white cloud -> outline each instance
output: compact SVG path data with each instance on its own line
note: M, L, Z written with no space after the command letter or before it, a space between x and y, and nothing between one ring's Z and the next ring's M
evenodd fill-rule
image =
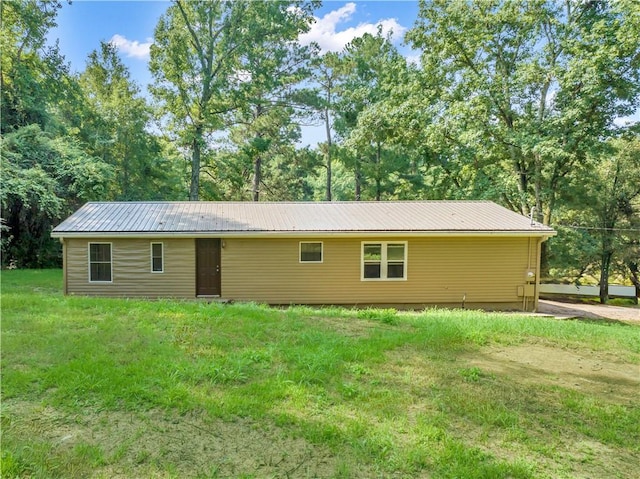
M330 51L336 52L342 50L344 46L354 39L368 33L375 35L377 32L378 25L381 25L384 36L392 30L392 40L400 40L407 29L398 23L395 18L382 19L375 23L361 23L354 27L350 27L341 31L337 31L339 24L349 21L356 11L356 4L351 2L338 9L330 12L321 18L316 18L314 23L308 32L299 37L301 44L306 45L315 42L319 45L323 53Z
M121 35L115 33L109 42L128 57L133 57L139 59L147 60L149 58L150 48L152 40L147 38L147 42L140 43L136 40L132 41Z

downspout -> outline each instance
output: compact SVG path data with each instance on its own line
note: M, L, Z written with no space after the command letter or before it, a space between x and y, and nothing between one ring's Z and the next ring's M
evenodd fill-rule
M527 270L527 275L530 270L531 272L531 257L532 241L532 237L528 237L528 247ZM529 278L527 277L525 279L525 290L523 296L523 311L527 312L528 300L527 302L528 297L526 293L526 287L529 283ZM534 220L535 214L537 210L536 206L533 206L530 211L530 225L534 227ZM536 290L534 285L534 303L535 301L535 292ZM537 269L536 271L536 278L537 276Z
M528 236L528 249L527 272L531 270L531 252L532 238ZM523 311L526 312L527 310L527 300L526 289L527 281L525 281L525 290L523 296Z
M539 287L540 283L541 259L541 255L542 243L548 240L548 237L542 237L538 240L537 244L536 273L534 288L534 305L533 312L537 312L539 303Z

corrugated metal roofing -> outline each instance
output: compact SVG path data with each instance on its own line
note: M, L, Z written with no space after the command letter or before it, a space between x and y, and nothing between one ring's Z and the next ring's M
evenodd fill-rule
M102 234L208 234L291 233L424 232L516 232L547 236L555 234L551 228L535 222L531 224L530 219L489 201L398 201L394 202L150 202L95 202L87 203L53 230L53 236L57 237Z

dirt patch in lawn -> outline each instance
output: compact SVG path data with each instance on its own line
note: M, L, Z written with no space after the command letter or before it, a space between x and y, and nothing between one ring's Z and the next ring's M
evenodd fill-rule
M323 326L328 330L333 331L347 337L354 338L364 338L370 336L373 331L380 327L380 325L371 321L361 320L348 321L343 318L323 317L317 317L311 318L318 323L315 323Z
M585 303L575 301L571 302L567 300L563 301L540 299L538 311L541 313L562 317L575 318L582 318L594 320L607 320L622 321L634 324L640 324L640 307L634 306L623 307L619 306Z
M133 477L166 477L169 470L176 477L332 477L344 466L350 467L342 463L325 448L314 445L300 438L292 437L277 426L240 418L232 421L210 418L203 414L176 415L157 410L142 412L98 411L87 409L79 414L67 414L49 406L43 407L29 401L3 401L3 427L10 430L12 437L35 438L47 441L51 446L50 455L59 459L66 457L73 463L73 456L90 450L94 465L88 477L128 478Z
M321 325L327 329L340 334L346 337L355 338L364 338L369 337L377 331L387 331L410 330L412 326L401 324L387 324L381 321L371 320L359 318L351 320L345 320L345 318L323 317L314 317L313 319L317 321L316 324Z
M484 371L507 376L511 379L526 384L547 384L572 389L605 398L609 401L626 404L636 401L640 390L640 364L627 362L606 352L598 352L563 349L553 346L527 344L515 346L488 348L474 353L467 358L470 365L475 366Z
M640 388L640 364L636 361L624 359L608 352L579 349L563 349L557 346L541 344L524 344L522 345L484 348L479 351L467 354L460 358L468 365L477 367L480 371L522 386L523 390L538 386L556 386L560 391L567 390L577 391L593 399L599 404L613 404L625 407L637 407ZM559 442L556 437L549 437L548 442L552 455L542 444L547 433L542 429L536 432L535 427L528 432L532 442L539 442L535 453L529 445L522 447L493 431L485 439L488 452L509 458L509 449L525 456L534 457L541 470L554 471L563 470L562 474L553 472L550 476L579 478L602 477L636 478L632 464L638 464L640 457L637 452L583 436L567 434ZM469 437L478 437L475 442L482 443L481 437L487 433L484 428L464 432ZM538 398L545 396L540 390Z

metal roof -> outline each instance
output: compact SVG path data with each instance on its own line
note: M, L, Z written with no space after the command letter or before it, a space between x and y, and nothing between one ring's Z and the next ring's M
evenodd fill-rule
M514 233L532 236L553 236L555 230L489 201L396 201L392 202L91 202L86 204L55 228L51 235L55 237L75 236L136 235L145 236L156 235L185 236L211 234L252 236L250 235L321 233L333 234L362 233L441 233L445 234L466 233Z

